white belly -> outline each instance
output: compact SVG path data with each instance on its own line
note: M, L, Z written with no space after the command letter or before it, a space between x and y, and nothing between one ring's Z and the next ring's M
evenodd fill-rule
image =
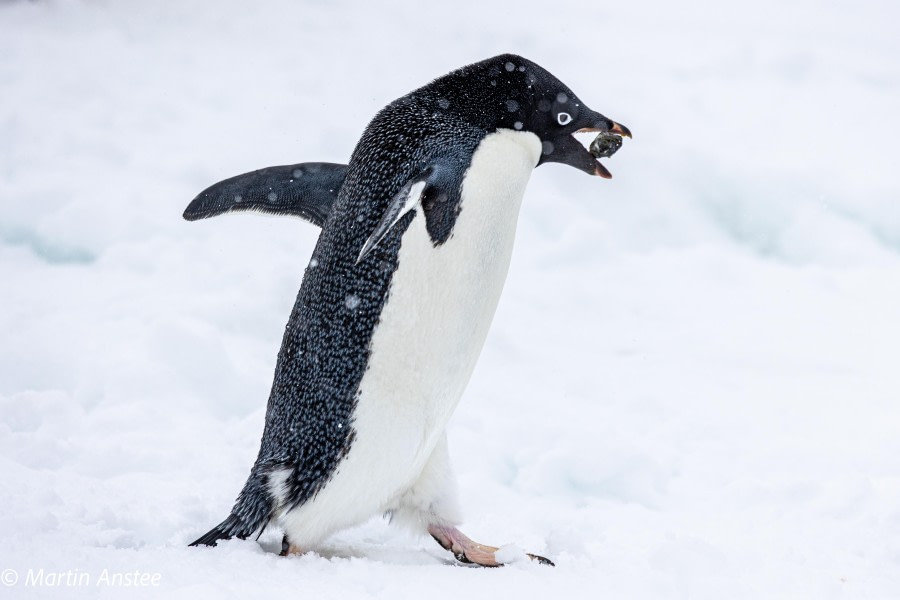
M424 214L419 209L403 237L399 257L380 322L373 332L369 365L360 384L360 396L354 419L356 438L348 454L326 486L313 499L281 519L292 543L308 546L336 530L364 520L388 509L416 481L465 389L483 345L507 275L521 200L529 177L541 154L540 140L532 133L501 130L486 137L477 149L463 183L460 212L449 240L435 248L426 230Z

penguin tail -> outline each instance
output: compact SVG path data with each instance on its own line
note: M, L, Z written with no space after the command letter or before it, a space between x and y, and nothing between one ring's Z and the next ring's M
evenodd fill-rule
M235 532L240 530L240 523L237 517L232 514L221 523L196 540L189 544L189 546L216 546L219 540L230 539L236 536L243 539L248 536Z
M245 485L234 506L230 515L221 523L193 542L188 546L216 546L218 541L233 538L245 539L255 533L259 537L272 517L274 512L272 500L267 493L262 482L265 478L254 472Z

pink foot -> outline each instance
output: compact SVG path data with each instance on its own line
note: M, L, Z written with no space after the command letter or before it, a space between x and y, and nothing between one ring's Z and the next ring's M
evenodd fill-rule
M296 555L303 554L303 550L299 547L289 543L288 539L286 535L284 535L282 541L282 547L279 556L283 556Z
M472 563L487 567L497 567L503 564L497 561L495 554L499 548L476 543L453 526L429 525L428 532L443 548L453 553L457 560L464 563ZM545 565L555 566L553 562L544 557L532 554L526 554L529 558Z

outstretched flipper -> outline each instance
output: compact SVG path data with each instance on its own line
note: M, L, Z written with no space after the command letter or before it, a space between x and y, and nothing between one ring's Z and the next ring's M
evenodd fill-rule
M188 206L183 215L186 220L193 221L225 213L249 210L272 214L282 214L299 216L321 227L326 219L346 177L348 165L311 162L291 165L269 167L232 177L211 186L199 194Z

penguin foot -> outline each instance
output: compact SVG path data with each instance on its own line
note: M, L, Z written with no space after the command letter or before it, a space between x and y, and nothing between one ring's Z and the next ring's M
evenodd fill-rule
M456 559L462 563L475 564L486 567L498 567L504 564L497 561L495 553L499 551L497 547L485 545L475 542L453 526L429 525L428 532L443 548L453 553ZM527 553L528 557L543 565L556 566L553 562L542 556Z
M282 541L281 550L279 556L285 557L286 556L303 554L303 550L298 546L291 544L288 540L287 535L284 535Z

